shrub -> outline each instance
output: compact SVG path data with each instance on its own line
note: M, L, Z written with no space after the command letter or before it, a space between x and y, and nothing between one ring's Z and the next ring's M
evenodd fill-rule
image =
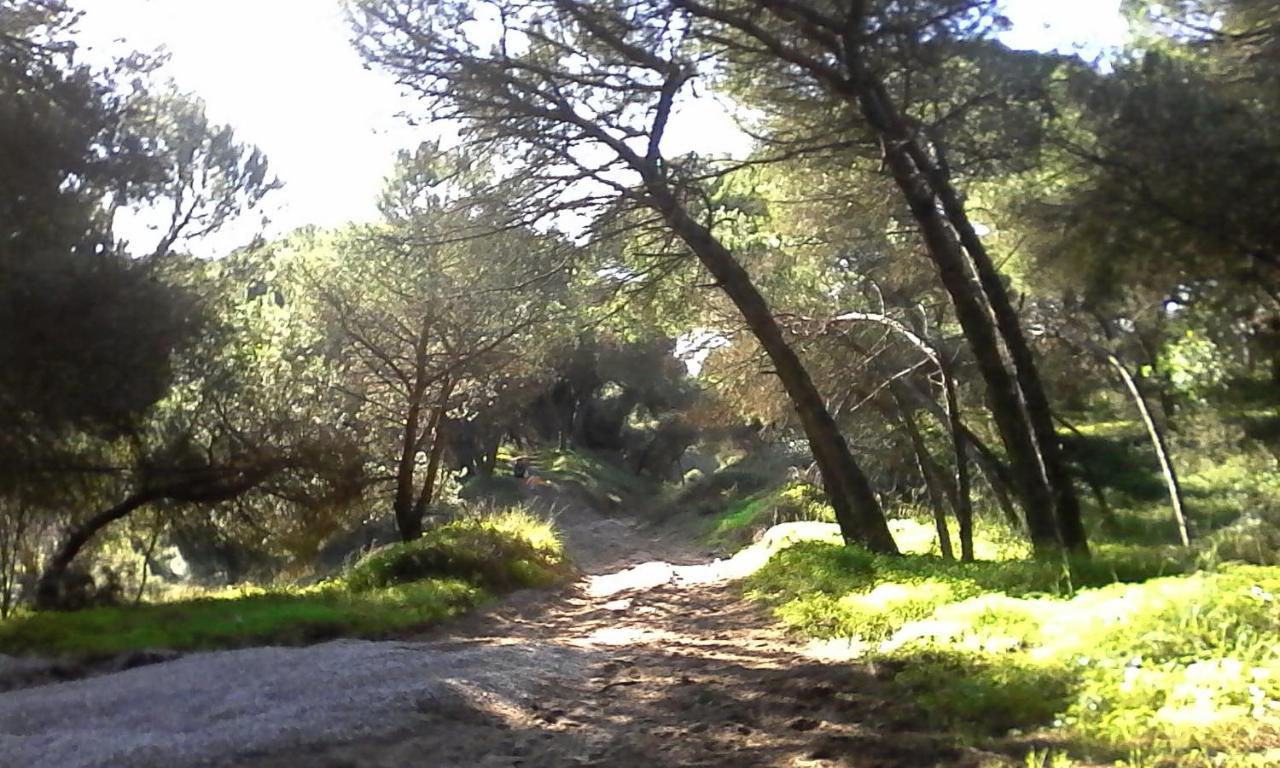
M551 525L522 509L516 508L457 520L429 531L417 541L395 544L378 549L361 559L345 576L345 584L354 591L365 591L432 578L457 578L491 591L507 591L518 588L549 585L560 579L565 571L562 549Z

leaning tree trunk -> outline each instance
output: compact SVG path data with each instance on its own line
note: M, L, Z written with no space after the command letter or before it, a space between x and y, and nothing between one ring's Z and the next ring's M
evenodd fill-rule
M59 546L45 567L37 582L35 594L35 607L39 610L57 609L62 604L63 588L68 569L79 553L97 533L110 524L127 516L142 507L160 498L160 494L150 489L134 493L118 504L100 511L73 528Z
M1153 418L1149 407L1135 380L1120 360L1113 354L1107 353L1107 360L1120 377L1131 395L1143 421L1161 468L1162 475L1166 485L1180 542L1183 547L1190 547L1190 537L1180 484L1169 454L1164 436Z
M453 379L449 378L442 385L441 397L434 410L428 432L432 438L432 444L421 490L415 505L415 515L421 520L425 515L428 508L433 501L445 444L442 433L442 426L454 385Z
M1024 334L1020 320L999 272L967 214L966 208L946 174L928 155L918 141L912 140L905 145L916 165L925 171L932 187L967 253L996 320L997 328L1014 365L1016 378L1031 426L1038 444L1045 474L1054 495L1054 511L1063 545L1071 551L1087 555L1087 536L1082 522L1080 505L1053 421L1053 414L1032 352Z
M940 356L940 371L942 376L948 417L948 425L953 447L955 467L955 486L956 490L955 509L959 530L962 561L969 562L975 560L972 499L971 494L971 480L966 437L961 414L959 397L949 362Z
M909 405L900 397L895 397L899 413L899 417L908 436L916 459L917 466L929 497L941 554L945 560L954 560L954 553L946 520L945 509L950 495L953 508L957 506L954 490L949 494L943 487L940 469L930 453Z
M938 208L937 199L922 168L916 165L907 146L914 140L880 87L856 58L850 63L858 102L866 121L883 141L885 161L922 232L929 253L938 270L985 383L991 412L1007 452L1025 513L1029 534L1038 557L1055 556L1064 546L1054 517L1055 496L1041 461L1039 445L1024 408L1017 382L1005 365L996 329L980 286L974 282L969 264L949 222Z
M669 226L693 252L736 306L775 367L777 374L799 417L845 540L860 543L875 551L893 553L898 551L879 502L868 479L851 454L850 449L800 358L787 342L765 299L755 287L746 271L708 229L692 219L670 190L659 184L650 184L650 193Z

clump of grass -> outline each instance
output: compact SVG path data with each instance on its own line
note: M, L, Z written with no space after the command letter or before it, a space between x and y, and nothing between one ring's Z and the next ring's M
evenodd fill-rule
M361 592L432 578L448 577L459 578L488 590L501 591L553 584L564 575L564 552L551 524L520 507L468 516L431 530L418 540L386 546L367 555L354 565L343 580L352 591Z
M740 498L733 497L740 487L755 488L765 481L760 477L748 474L742 475L729 472L713 476L714 481L702 490L711 492L711 498L703 501L714 506L724 505L705 522L706 537L708 543L727 549L736 549L751 543L770 527L788 522L816 522L835 523L835 516L821 489L807 483L794 482L757 491ZM722 501L711 500L722 497L728 497Z
M1132 547L1099 547L1092 562L1064 566L1028 561L956 563L925 556L884 557L856 548L803 542L780 552L748 582L748 596L773 604L779 618L797 633L814 638L857 638L873 658L896 670L892 683L914 698L937 724L977 739L1003 736L1011 730L1046 730L1086 758L1110 760L1139 754L1150 765L1264 765L1277 754L1267 752L1280 738L1280 569L1232 564L1211 572L1179 573L1189 565L1157 547L1143 554Z

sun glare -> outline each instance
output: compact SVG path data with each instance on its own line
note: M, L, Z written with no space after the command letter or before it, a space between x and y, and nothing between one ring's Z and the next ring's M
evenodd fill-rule
M233 125L240 136L267 151L274 172L286 183L284 189L270 196L262 212L270 219L265 235L278 235L302 225L334 226L374 217L377 195L398 151L431 137L431 128L411 127L401 115L416 108L412 99L387 75L366 69L350 42L351 33L338 0L91 0L82 4L81 39L88 57L102 61L127 51L164 49L172 57L166 71L181 88L203 97L214 120ZM1007 11L1015 26L1004 39L1016 47L1073 51L1090 58L1122 40L1125 29L1116 0L1079 0L1069 3L1034 0L1008 0ZM669 130L666 151L742 156L750 151L751 140L739 130L725 105L707 95L686 101ZM260 214L202 246L215 254L263 229Z

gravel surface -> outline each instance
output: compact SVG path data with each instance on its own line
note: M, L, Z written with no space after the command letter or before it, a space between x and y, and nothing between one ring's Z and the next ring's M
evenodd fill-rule
M433 635L412 641L338 641L302 648L261 648L195 654L97 677L0 693L0 768L185 768L199 766L254 768L400 768L407 766L509 768L701 766L829 766L843 768L975 768L1008 763L952 747L924 728L908 703L895 701L876 674L849 664L814 664L757 606L744 602L730 582L761 566L778 538L829 538L826 525L776 528L769 539L728 560L708 562L679 531L660 532L559 502L553 508L575 560L587 571L581 582L559 593L522 592L491 610L441 626ZM17 675L25 663L2 659Z
M0 697L0 765L16 768L89 768L197 765L235 762L235 756L392 733L414 725L423 709L475 708L478 703L501 708L509 699L516 704L539 680L569 676L587 660L582 650L540 644L464 645L441 643L395 643L345 640L304 648L263 648L195 654L170 662L102 677L11 692Z

